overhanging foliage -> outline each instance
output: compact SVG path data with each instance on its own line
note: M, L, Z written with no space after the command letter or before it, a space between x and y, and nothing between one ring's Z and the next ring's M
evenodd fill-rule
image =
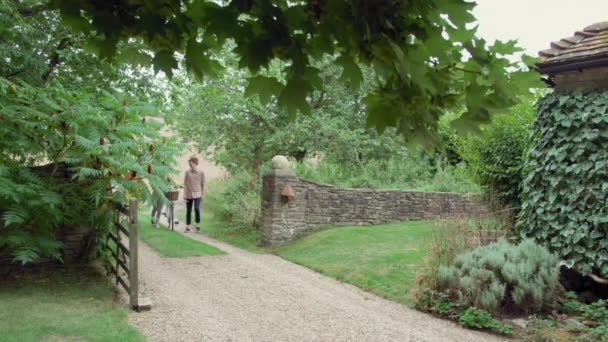
M276 97L280 106L293 114L311 112L309 98L314 90L321 90L323 85L313 61L329 55L343 70L342 77L356 89L363 79L359 63L374 67L377 85L365 97L368 124L381 131L390 126L396 127L407 139L427 143L436 141L437 120L444 110L463 105L466 110L459 121L460 126L467 127L487 120L490 113L504 110L517 102L517 95L527 91L537 77L509 61L508 56L519 50L514 41L497 42L490 46L476 35L476 28L468 28L476 21L471 11L476 4L462 0L308 0L304 1L270 0L195 1L179 0L103 1L69 0L52 0L49 7L59 9L64 22L79 32L85 32L102 57L113 57L120 42L145 42L145 49L131 49L126 58L138 64L149 65L171 76L183 55L188 71L200 78L218 75L223 67L215 56L229 39L235 43L234 51L239 57L239 67L249 69L253 74L248 93L258 93L264 102ZM264 72L272 60L283 60L285 80L269 77Z

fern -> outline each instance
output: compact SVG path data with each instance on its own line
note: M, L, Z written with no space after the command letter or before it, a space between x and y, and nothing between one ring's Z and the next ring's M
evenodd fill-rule
M26 210L22 208L18 207L13 207L5 211L2 217L3 217L4 225L5 227L16 224L21 224L25 223L28 216L28 214Z

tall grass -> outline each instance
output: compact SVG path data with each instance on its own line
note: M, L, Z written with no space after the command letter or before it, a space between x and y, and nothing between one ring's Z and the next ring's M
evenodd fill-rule
M215 182L209 185L209 190L204 201L208 209L220 220L227 223L225 229L232 231L250 231L258 228L261 212L260 194L261 190L261 182L253 188L250 187L249 180L249 174L243 172L230 177L225 181L219 182Z
M338 186L359 188L363 187L389 189L429 191L458 192L479 192L480 188L469 175L465 165L433 167L428 160L421 158L406 158L396 157L386 160L371 160L365 163L346 167L339 165L328 160L323 160L317 165L306 163L299 163L295 168L295 172L300 177Z
M512 235L513 228L512 211L506 210L489 213L481 213L476 215L460 218L445 219L436 221L428 246L428 252L425 264L416 281L418 289L416 295L419 299L432 293L438 289L438 274L440 266L451 264L456 257L464 252Z

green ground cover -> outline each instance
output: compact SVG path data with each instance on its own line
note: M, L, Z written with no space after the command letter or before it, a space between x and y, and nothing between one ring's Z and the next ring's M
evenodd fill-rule
M201 232L206 235L212 238L249 251L256 252L264 251L264 249L256 245L258 237L258 233L256 229L242 230L238 230L226 229L227 223L220 220L216 215L207 205L203 205L201 209ZM185 222L186 212L185 208L181 208L175 211L179 222L175 229L183 230L185 227ZM168 224L164 216L161 220L161 224L165 226Z
M361 227L337 227L317 232L275 250L279 255L289 260L315 270L321 273L352 284L386 298L405 304L413 304L413 298L411 294L417 273L424 263L426 251L433 229L433 221L413 221L382 225Z
M154 228L151 223L149 214L140 213L139 225L140 227L140 238L153 249L165 257L185 257L223 254L223 252L215 247L208 245L204 243L184 236L176 231L160 228ZM166 219L161 218L161 223L166 223Z
M126 322L127 309L114 302L112 290L105 278L93 271L75 272L60 270L44 272L0 281L0 340L6 342L51 341L144 341L143 336Z

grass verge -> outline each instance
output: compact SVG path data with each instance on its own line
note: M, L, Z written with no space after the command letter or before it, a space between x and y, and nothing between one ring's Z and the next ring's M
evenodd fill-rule
M253 229L245 231L226 229L226 223L221 221L212 211L212 210L204 204L201 209L201 232L212 238L249 251L254 252L262 252L266 249L257 246L258 234L257 230ZM185 225L186 209L182 207L182 208L176 210L176 215L180 223L175 229L184 229ZM161 219L161 223L166 225L166 220Z
M352 284L386 298L405 304L412 305L414 300L410 293L414 286L416 275L425 262L426 249L433 229L433 221L416 221L363 227L337 227L317 232L277 249L277 253L286 259L315 270L321 273Z
M177 232L162 228L154 228L151 223L149 214L140 213L139 225L140 229L140 238L153 249L165 257L184 257L225 254L221 250L217 248L196 240L188 238Z
M257 246L258 235L258 231L253 229L244 231L234 231L226 230L225 227L226 223L222 222L215 214L206 208L204 208L201 216L202 223L201 230L210 237L252 252L262 252L266 249ZM185 210L184 212L184 218L185 216Z
M127 310L114 302L112 290L104 277L93 271L84 271L78 272L62 270L51 271L0 281L0 324L1 340L7 342L48 341L141 341L145 340L138 330L127 324Z

